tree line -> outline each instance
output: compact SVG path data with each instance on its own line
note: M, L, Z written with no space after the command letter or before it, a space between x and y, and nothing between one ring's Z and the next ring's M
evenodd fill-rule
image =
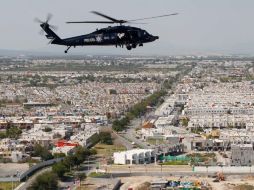
M58 179L62 179L66 176L64 175L68 172L71 172L73 168L78 168L84 161L88 159L89 156L96 154L96 150L92 149L87 149L80 146L78 146L77 148L76 146L74 153L71 155L66 156L63 154L58 154L53 156L58 157L64 157L63 161L57 163L52 166L52 171L46 172L38 176L28 189L29 190L39 190L37 189L43 190L54 189L58 189ZM87 177L83 174L80 174L75 176L81 180L81 179Z
M125 116L120 119L117 119L113 121L112 129L116 131L121 131L125 130L127 126L130 122L132 119L137 118L143 116L146 112L148 107L153 107L157 105L163 101L162 97L166 95L167 94L166 91L162 90L156 92L144 99L139 103L135 104L125 115Z

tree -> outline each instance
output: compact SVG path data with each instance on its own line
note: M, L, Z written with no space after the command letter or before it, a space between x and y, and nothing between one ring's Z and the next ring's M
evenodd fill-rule
M20 135L22 132L22 130L15 126L11 126L9 127L8 127L6 131L6 135L8 138L12 138L17 139Z
M54 190L58 189L58 179L56 174L52 172L46 172L42 174L37 177L36 179L28 189L29 190Z
M42 131L47 132L51 132L52 130L52 128L48 127L47 127Z
M52 167L52 171L56 174L57 174L58 177L61 178L63 177L65 173L69 171L69 167L68 169L67 167L63 162L59 162L59 163L53 165Z
M91 155L96 155L97 154L97 150L94 148L90 149L89 150Z
M39 144L36 144L34 148L34 152L33 155L36 156L40 156L42 160L48 160L53 159L53 155L50 153L48 149L44 147Z
M53 154L54 158L61 158L66 157L65 153L55 153Z
M78 166L83 163L88 155L87 154L84 148L80 146L79 146L76 148L75 155L77 159L77 166Z
M117 91L114 89L110 89L109 92L109 94L117 94Z
M73 166L77 165L77 157L73 155L72 155L65 157L63 161L64 165L69 168L73 167Z
M113 144L113 139L112 141L111 133L109 132L100 132L99 136L100 140L100 142L104 144L111 145Z
M83 180L87 177L85 173L77 173L76 175L76 179L77 178L80 180L80 187L82 183L81 182Z
M76 162L75 164L77 167L85 161L88 157L88 156L92 155L92 151L91 151L80 146L78 146L75 151L74 156Z
M112 126L113 130L117 131L121 131L125 129L128 124L129 124L130 120L128 117L123 117L122 119L118 120L118 119L113 121L113 125Z
M185 127L187 127L189 122L189 118L183 118L182 121L182 125Z
M0 139L6 138L7 137L5 132L0 132Z

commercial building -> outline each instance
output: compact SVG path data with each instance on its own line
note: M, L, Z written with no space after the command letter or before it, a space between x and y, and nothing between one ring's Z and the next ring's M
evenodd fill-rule
M231 165L234 166L249 166L254 165L254 154L253 145L251 144L234 144L232 145L231 146Z
M115 152L113 156L114 160L114 164L131 164L129 165L136 164L141 164L150 163L154 162L155 156L155 154L153 150L151 149L134 149L130 150L121 152Z

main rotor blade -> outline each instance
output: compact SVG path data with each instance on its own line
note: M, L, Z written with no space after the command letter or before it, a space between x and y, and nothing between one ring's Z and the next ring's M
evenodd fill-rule
M73 24L84 23L96 23L109 24L113 24L116 22L110 21L72 21L68 22L65 23L69 24Z
M171 16L178 15L178 13L174 13L172 14L162 15L158 16L150 17L143 18L131 20L128 20L128 22L136 21L145 20L158 18Z
M130 21L126 22L126 23L131 24L138 24L142 25L149 24L147 23L135 22L128 22Z
M116 23L119 23L121 21L114 18L108 16L104 14L100 13L96 11L93 11L91 12L95 14L103 17Z

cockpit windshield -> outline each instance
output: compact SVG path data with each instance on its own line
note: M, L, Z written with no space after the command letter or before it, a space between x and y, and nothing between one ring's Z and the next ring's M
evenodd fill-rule
M145 36L150 35L147 31L143 30L143 35Z

